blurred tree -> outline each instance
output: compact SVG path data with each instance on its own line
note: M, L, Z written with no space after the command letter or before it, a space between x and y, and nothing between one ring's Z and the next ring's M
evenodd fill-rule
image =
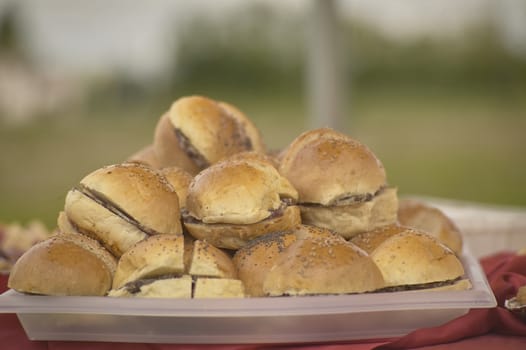
M18 11L16 5L11 4L2 12L0 12L0 55L3 56L8 55L12 55L21 56L23 53L21 42L22 42L21 35L20 31L18 27Z

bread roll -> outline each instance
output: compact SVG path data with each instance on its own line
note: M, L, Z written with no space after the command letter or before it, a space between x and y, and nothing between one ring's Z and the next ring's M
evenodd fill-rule
M115 275L113 280L112 289L118 289L127 283L141 279L152 278L167 275L181 275L185 272L184 257L184 239L183 235L176 235L158 234L160 235L151 236L135 244L120 257Z
M61 296L104 296L111 287L112 279L116 263L111 255L95 241L78 234L60 234L52 237L35 245L20 257L13 267L8 282L8 287L20 292L26 293Z
M464 267L454 252L440 242L434 237L421 231L412 228L396 225L391 225L366 233L355 236L350 241L369 252L371 257L382 272L387 287L401 286L405 289L428 288L452 283L464 277Z
M348 242L340 236L328 230L311 226L300 225L291 231L264 236L237 251L234 257L234 261L239 268L239 276L245 285L247 294L251 296L309 295L322 294L336 294L359 293L377 290L384 287L382 275L378 268L367 254L356 246Z
M327 128L309 130L299 136L281 153L279 170L298 191L298 204L301 210L303 223L330 229L339 233L345 238L349 238L358 233L371 230L377 227L396 222L396 215L398 207L396 189L387 186L385 169L380 161L367 146L343 134Z
M451 249L458 255L462 254L463 241L461 233L459 229L456 225L447 215L437 208L417 200L405 199L399 202L398 217L399 223L402 225L416 228L432 235Z
M263 145L258 131L252 123L243 113L233 106L224 102L220 103L212 99L201 96L186 96L175 101L168 112L161 117L155 131L154 140L154 148L162 167L171 166L181 167L193 175L213 164L229 156L239 152L262 149Z
M232 249L238 249L250 240L266 233L289 229L300 223L299 210L293 205L297 197L297 192L284 177L280 175L276 169L267 162L254 159L247 160L226 160L218 163L206 169L196 176L190 185L187 200L187 212L183 216L184 225L191 235L199 239L205 239L217 247Z
M137 163L123 163L104 167L96 170L82 179L79 185L69 191L66 197L64 211L71 225L80 232L98 240L118 258L135 243L151 235L160 234L181 234L182 230L178 197L173 188L162 175L148 167Z
M183 169L176 167L167 167L160 170L161 174L164 175L167 180L172 186L176 192L178 196L180 209L183 210L186 208L186 200L188 189L193 177L188 172Z

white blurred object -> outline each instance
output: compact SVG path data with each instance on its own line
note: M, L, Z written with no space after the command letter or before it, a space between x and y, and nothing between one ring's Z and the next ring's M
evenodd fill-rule
M308 27L307 40L308 56L307 87L310 115L310 128L329 127L341 130L343 117L342 110L343 83L342 78L343 74L341 67L338 19L336 4L334 0L312 0L311 5L310 23Z
M502 0L495 3L496 10L494 11L495 19L495 24L500 35L504 46L505 46L508 51L518 56L525 57L526 59L526 0Z

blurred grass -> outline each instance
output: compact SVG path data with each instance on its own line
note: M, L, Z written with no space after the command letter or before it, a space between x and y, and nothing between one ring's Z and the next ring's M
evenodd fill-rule
M345 132L368 145L384 163L390 184L398 187L400 194L414 194L526 207L526 188L523 184L526 174L526 61L511 57L503 51L490 29L483 27L457 43L440 43L425 41L407 44L393 43L355 22L353 26L342 27L344 57L348 57L344 71L351 83L345 94ZM37 118L34 123L16 127L0 124L0 222L25 221L37 218L52 228L63 205L66 192L85 175L101 166L119 162L151 142L157 120L175 98L191 94L200 94L235 104L249 116L261 130L269 149L281 149L309 127L303 83L303 49L298 33L302 23L289 21L283 33L291 32L287 54L275 60L278 47L256 30L273 19L273 14L257 10L249 16L236 16L246 19L240 27L234 27L239 23L226 21L231 26L218 28L199 21L191 23L181 44L172 77L158 86L137 87L125 77L110 78L109 83L92 86L86 104L59 114Z
M422 89L404 87L396 89L355 91L355 95L349 100L347 133L368 145L384 163L390 184L398 187L401 194L419 194L498 204L526 206L526 188L521 184L526 175L526 161L524 163L526 119L523 114L526 109L526 94L519 98L494 97L491 93L456 92L452 95L448 90L428 94ZM168 105L166 96L162 105L146 107L129 104L102 106L97 111L82 115L43 119L27 127L0 129L1 168L0 173L0 221L25 221L39 217L50 227L54 226L57 213L62 207L66 192L86 174L101 166L118 162L150 142L157 119ZM275 149L283 147L307 127L303 102L300 96L253 95L241 92L217 92L211 88L204 92L214 97L233 102L245 111L261 129L267 145Z

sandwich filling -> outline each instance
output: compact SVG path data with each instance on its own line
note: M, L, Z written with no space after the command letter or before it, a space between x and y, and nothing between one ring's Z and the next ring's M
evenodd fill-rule
M83 185L79 183L73 190L81 193L85 196L89 198L105 208L115 215L119 217L134 226L141 231L148 235L155 235L161 233L142 224L133 217L122 208L108 198L107 196L100 192ZM71 223L74 225L76 223Z
M178 128L174 128L174 132L179 146L185 153L194 163L198 167L201 169L207 168L211 165L211 161L206 158L193 144L188 136L187 136ZM233 142L238 142L241 147L237 152L244 151L249 151L253 150L253 146L252 142L248 136L244 131L244 128L236 121L238 127L236 132L231 139L235 141Z
M357 205L372 201L376 197L382 194L387 186L383 186L374 193L352 194L347 194L340 197L336 198L332 201L330 205L325 205L318 203L307 202L301 203L302 206L315 207L327 207L338 206Z
M280 198L281 202L280 206L276 209L269 209L269 215L264 219L262 221L274 219L283 215L287 207L294 204L294 200L291 198ZM197 224L203 224L203 221L193 216L186 209L182 209L182 214L184 222L188 223ZM220 224L226 224L224 223L217 223ZM210 225L215 225L213 224L207 224Z
M128 292L131 294L137 294L141 292L141 288L146 285L153 283L159 280L175 278L178 278L182 276L180 275L164 275L154 278L146 278L133 281L127 283L121 288L123 288Z
M195 147L187 136L178 128L174 128L174 132L179 146L185 153L199 168L203 169L211 165L209 162L201 152Z
M414 290L428 289L441 287L453 285L462 280L462 277L457 277L457 278L449 280L432 282L426 283L406 285L395 286L391 286L380 289L378 292L394 292Z

